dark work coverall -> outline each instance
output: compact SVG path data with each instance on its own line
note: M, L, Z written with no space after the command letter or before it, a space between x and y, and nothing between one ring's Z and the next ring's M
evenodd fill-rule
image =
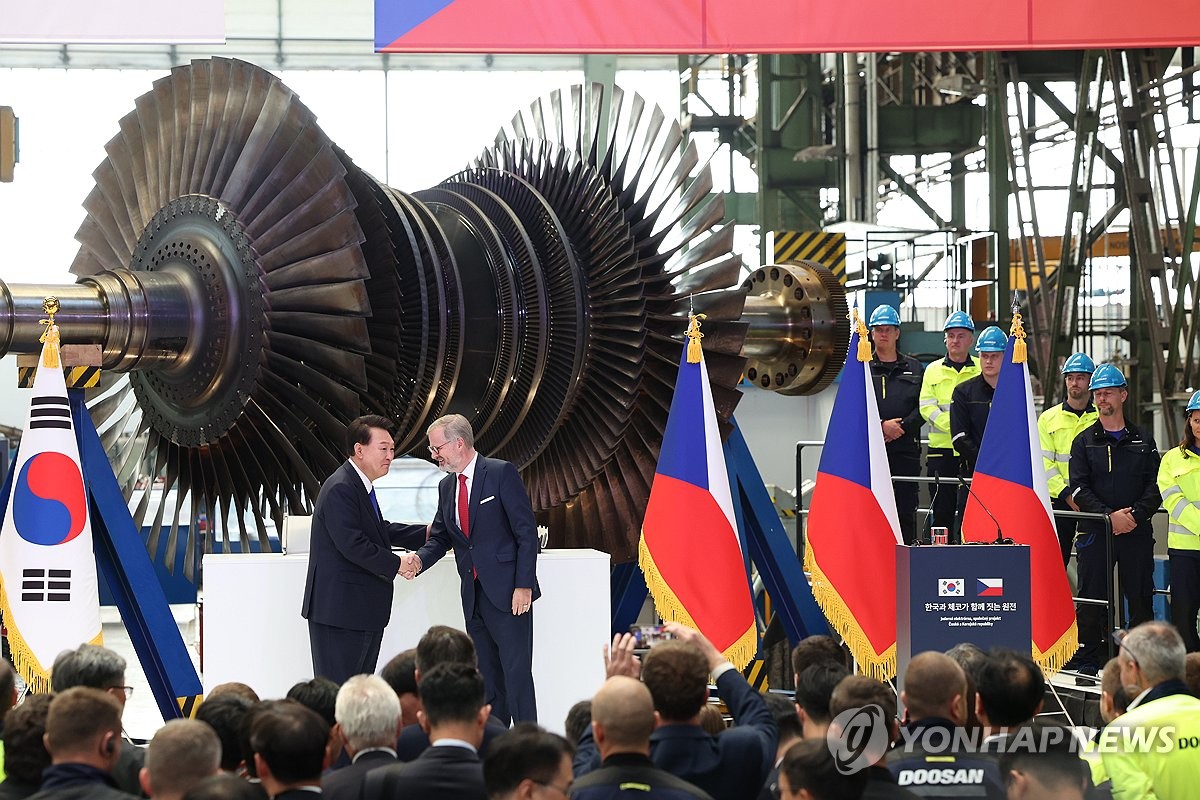
M897 361L885 362L876 357L869 363L881 421L899 418L905 435L885 445L892 477L904 476L917 477L920 470L920 456L919 433L925 422L918 410L923 368L918 360L902 353L897 353ZM893 482L900 527L905 544L912 544L915 538L915 515L918 502L918 484L909 482Z
M1071 495L1082 511L1108 514L1129 506L1138 525L1132 531L1112 537L1112 549L1122 594L1129 607L1128 628L1152 619L1153 575L1153 537L1151 519L1162 501L1156 480L1160 458L1154 439L1149 432L1129 423L1115 434L1104 429L1100 420L1079 434L1073 442L1069 466ZM1076 540L1080 597L1109 600L1107 580L1111 567L1108 563L1105 543L1106 527L1102 521L1081 520ZM1102 606L1080 605L1077 614L1081 647L1076 659L1078 663L1099 667L1105 663L1109 623L1108 611Z
M982 441L995 390L980 374L956 386L952 395L950 414L951 433L953 446L960 454L962 463L961 474L964 478L972 477ZM960 531L968 493L960 485L956 507L955 538L960 541Z

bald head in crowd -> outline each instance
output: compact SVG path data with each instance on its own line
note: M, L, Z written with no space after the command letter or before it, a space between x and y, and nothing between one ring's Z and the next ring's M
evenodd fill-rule
M942 653L926 652L917 655L910 661L905 675L901 701L907 709L909 719L913 721L934 717L946 718L960 727L966 721L966 700L967 682L962 668L952 659Z
M193 786L202 780L219 772L222 750L221 742L212 727L205 723L190 719L176 719L168 722L155 734L148 747L145 764L140 773L140 783L145 794L159 800L178 800Z
M592 703L592 718L593 734L602 758L606 758L615 753L636 753L648 755L650 736L655 727L655 715L652 697L644 684L630 677L617 676L607 680L594 697Z

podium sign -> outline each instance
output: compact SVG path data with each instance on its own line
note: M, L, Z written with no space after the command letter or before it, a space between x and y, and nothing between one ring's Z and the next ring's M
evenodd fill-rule
M971 642L984 649L1000 645L1027 654L1032 654L1029 547L1022 545L897 546L897 674L902 677L912 656L930 650L944 652L961 642Z

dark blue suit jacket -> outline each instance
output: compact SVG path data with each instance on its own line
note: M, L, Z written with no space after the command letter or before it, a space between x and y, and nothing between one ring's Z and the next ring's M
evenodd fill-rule
M763 698L735 668L721 674L716 683L718 694L728 707L736 725L714 737L695 724L662 725L652 733L650 739L650 757L658 767L689 782L718 800L755 800L773 765L777 748L778 728ZM575 778L600 767L599 755L589 726L581 737L574 761Z
M312 622L351 630L382 631L390 619L394 581L401 559L389 549L392 545L415 548L424 543L426 526L380 521L361 478L348 460L325 481L316 502L311 527L310 550L302 616Z
M515 466L508 462L478 455L468 504L469 538L465 536L456 521L458 474L448 474L439 484L439 505L427 542L417 550L424 571L453 548L461 581L461 593L465 617L471 619L475 599L472 569L477 570L479 582L491 603L500 609L510 609L514 588L532 588L535 601L541 595L536 578L536 558L539 546L535 520L529 498Z
M487 793L484 785L482 763L477 754L462 747L445 745L428 748L416 761L384 767L370 772L364 777L363 800L394 800L398 798L452 798L456 800L487 800Z

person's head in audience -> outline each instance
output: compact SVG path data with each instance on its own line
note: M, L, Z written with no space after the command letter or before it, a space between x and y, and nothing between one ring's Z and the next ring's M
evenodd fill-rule
M431 626L418 642L415 654L415 664L416 678L419 683L422 674L438 664L462 664L477 667L477 656L473 641L469 635L463 631L444 625Z
M257 774L269 796L273 797L283 791L303 787L319 787L321 775L326 766L329 727L317 713L296 701L272 702L254 713L250 733L250 744Z
M708 663L702 652L697 648L683 641L670 640L657 645L646 654L642 666L642 679L653 699L655 709L660 716L660 724L699 724L699 715L708 698Z
M485 688L483 678L474 666L458 663L437 664L422 675L419 685L422 708L418 713L419 723L433 743L445 738L457 739L468 742L478 749L482 742L483 734L490 712L490 705L485 703Z
M279 703L292 701L261 701L252 705L242 719L238 734L240 748L246 777L251 780L258 781L258 775L255 765L254 753L251 743L251 734L256 716L263 711Z
M1089 781L1085 776L1087 768L1078 753L1072 732L1068 729L1033 721L1027 727L1032 735L1029 739L1035 746L1006 748L999 756L999 767L1009 800L1082 800Z
M157 731L147 747L145 763L139 775L142 792L156 800L180 800L185 792L198 782L220 772L221 743L213 729L205 723L190 719L176 719L167 722Z
M221 748L220 768L227 772L236 772L243 763L243 756L240 735L243 722L255 704L240 694L226 693L215 698L209 697L198 707L195 718L199 721L208 724L215 732L220 742Z
M15 673L12 667L7 660L0 658L0 723L16 703L17 697Z
M655 711L650 692L640 681L626 676L615 676L607 680L594 697L590 708L593 736L602 759L618 753L632 753L649 756L650 737L655 727Z
M1166 622L1152 621L1136 626L1123 637L1118 655L1122 683L1131 697L1135 697L1142 692L1169 680L1183 680L1185 676L1186 648L1177 630Z
M976 714L977 672L987 655L979 646L969 642L962 642L946 651L946 655L956 662L963 670L967 683L966 701L967 711L967 720L963 727L972 731L980 728L981 724Z
M317 677L310 680L298 682L289 689L286 698L297 702L309 708L321 716L331 728L335 723L335 707L339 686L329 678Z
M797 680L799 675L809 666L822 663L836 664L846 667L845 653L841 645L829 635L812 635L801 640L793 649L791 656L793 671L793 681Z
M202 780L189 789L183 796L183 800L262 800L262 789L242 779L230 774L220 774Z
M398 696L400 703L402 725L406 726L416 724L416 713L420 706L415 672L416 668L416 648L410 648L394 656L381 670L380 675Z
M720 734L726 730L727 726L724 717L718 708L711 704L707 703L700 708L699 721L700 727L704 729L708 734L715 736Z
M944 654L930 651L921 653L913 657L905 674L901 700L906 709L908 719L913 722L934 718L949 720L954 726L962 726L966 720L966 677L957 663Z
M1101 695L1099 708L1101 717L1106 725L1128 710L1131 699L1121 682L1120 666L1119 659L1114 657L1106 663L1101 673Z
M975 672L977 687L976 714L988 734L995 734L1031 721L1041 710L1044 702L1045 682L1041 668L1028 656L1006 648L992 648Z
M44 740L53 765L68 764L81 764L93 767L105 773L111 773L121 750L121 706L115 697L98 689L77 686L57 693L49 705Z
M2 736L5 774L8 780L30 787L37 787L41 784L43 770L50 766L51 760L44 741L49 706L56 695L50 694L28 696L23 703L16 707L5 717Z
M774 692L767 692L764 696L768 709L775 720L779 733L775 763L779 763L789 747L803 737L803 727L794 700L786 695Z
M822 739L805 739L793 745L786 753L780 765L780 792L782 800L851 800L861 797L866 781L866 772L861 770L849 775L843 775L837 769L832 752L826 740Z
M254 689L245 683L237 682L228 682L219 684L208 693L205 699L210 700L227 695L232 695L241 697L252 703L260 702L261 699Z
M592 713L592 700L583 700L574 704L569 710L564 723L564 730L567 740L573 743L577 743L584 732L591 725Z
M1188 653L1185 659L1185 682L1190 692L1195 696L1200 697L1200 652Z
M797 676L795 694L796 707L801 720L804 738L824 739L831 719L829 703L833 690L848 673L843 665L832 663L817 663L807 667Z
M372 675L357 675L348 679L337 694L335 713L337 729L350 757L369 748L394 747L400 728L401 708L399 698L383 678Z
M830 699L830 710L831 718L836 720L839 715L852 709L861 709L874 705L880 709L880 713L888 728L888 744L896 742L900 735L895 691L888 685L878 680L863 675L847 675L835 688ZM883 748L876 763L881 765L886 759L886 748ZM844 732L831 727L830 736L841 736Z
M529 800L542 797L567 797L573 780L572 765L573 747L567 740L530 723L520 723L490 744L483 766L485 786L489 800Z
M51 675L52 690L56 693L75 687L93 688L108 693L117 701L119 708L123 710L127 698L125 682L126 660L117 653L101 646L82 644L77 649L65 651L56 658L52 666Z

